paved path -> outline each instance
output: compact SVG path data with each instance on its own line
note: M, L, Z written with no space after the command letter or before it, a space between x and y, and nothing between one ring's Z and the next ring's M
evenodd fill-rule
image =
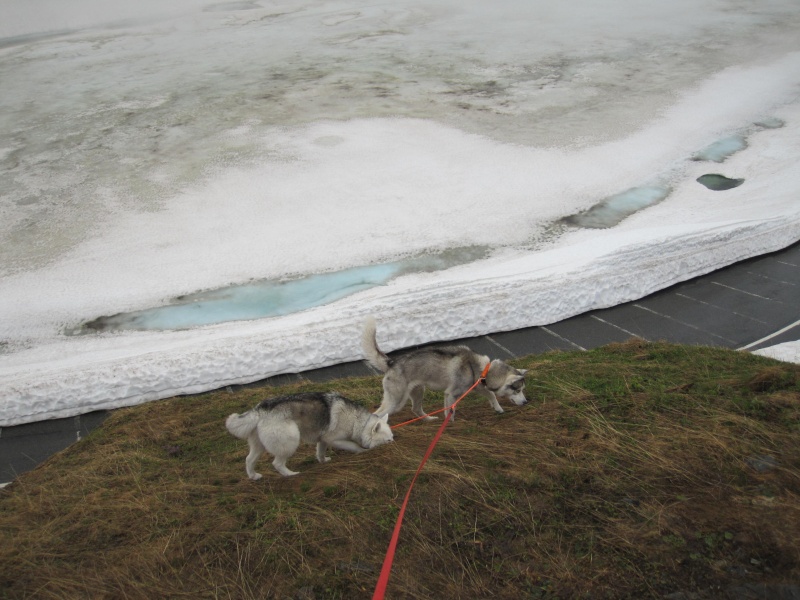
M499 333L457 341L494 358L509 358L558 350L588 349L638 336L647 340L666 340L679 343L751 350L800 339L800 242L781 251L741 262L715 272L674 286L641 299L611 308L593 311L550 325ZM75 417L51 420L0 429L0 485L9 482L18 474L32 469L47 458L78 440L102 422L108 411L99 411ZM343 377L377 374L364 362L360 361L289 375L280 375L248 386L278 385L297 380L326 381Z

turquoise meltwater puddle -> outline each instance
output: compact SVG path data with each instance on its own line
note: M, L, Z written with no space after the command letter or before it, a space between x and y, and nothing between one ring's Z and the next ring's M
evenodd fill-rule
M330 303L360 291L386 283L393 278L406 273L435 271L479 260L488 254L487 247L463 247L388 263L352 268L334 272L315 274L288 280L267 280L195 293L178 297L169 305L96 318L69 332L75 334L121 330L175 330L239 320L248 320L285 315Z
M581 227L598 229L613 227L629 216L642 209L662 201L670 194L671 188L667 186L653 185L633 188L607 198L586 211L566 217L561 222Z
M744 135L733 135L721 139L711 144L707 147L694 155L692 159L696 161L710 161L718 163L722 163L729 157L747 147L747 141Z

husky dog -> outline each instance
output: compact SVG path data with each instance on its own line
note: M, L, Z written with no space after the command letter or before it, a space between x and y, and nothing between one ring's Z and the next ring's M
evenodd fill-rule
M254 469L257 461L265 450L274 456L273 465L282 476L298 475L286 467L286 462L296 451L301 441L311 444L316 443L316 457L321 464L331 459L325 456L328 446L353 452L362 452L393 440L393 434L388 424L388 416L380 418L372 414L365 408L334 392L311 392L266 399L244 414L231 414L226 421L227 430L238 438L248 440L250 451L246 459L246 473L251 480L258 480L263 476Z
M421 349L409 352L394 359L390 358L378 348L376 337L376 325L373 317L366 320L361 342L362 349L367 360L372 366L385 374L383 381L384 397L375 415L385 416L398 412L411 397L413 413L427 421L437 418L426 414L421 406L425 387L438 391L444 391L445 417L449 412L449 407L477 380L490 359L473 351L465 346L435 347ZM498 413L504 412L496 396L506 397L518 406L527 402L523 392L525 370L515 369L499 359L494 359L484 381L474 389L488 398L491 406Z

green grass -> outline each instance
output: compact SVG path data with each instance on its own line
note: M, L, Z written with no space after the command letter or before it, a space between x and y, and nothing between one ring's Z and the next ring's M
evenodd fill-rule
M412 492L389 584L388 598L653 598L679 591L712 598L733 585L797 583L800 573L800 368L744 353L633 340L583 353L553 353L521 359L514 364L527 369L527 404L496 416L485 399L472 395L460 403L457 420L446 431ZM380 377L368 377L333 382L179 397L114 412L100 429L0 491L0 598L371 598L402 498L437 425L428 422L397 429L395 443L358 455L337 452L325 466L314 462L314 448L304 445L288 463L301 476L282 479L263 458L264 479L251 483L244 474L245 443L230 436L223 426L226 415L246 409L269 395L331 388L374 409L381 395ZM427 394L426 406L440 407L441 395Z

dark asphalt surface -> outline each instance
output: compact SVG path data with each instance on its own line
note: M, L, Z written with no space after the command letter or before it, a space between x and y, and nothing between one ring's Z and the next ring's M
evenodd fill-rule
M607 309L588 312L554 324L499 333L456 341L493 358L510 358L556 350L590 349L636 336L649 340L665 340L682 344L717 346L745 350L752 350L800 339L800 242L781 251L747 260L717 271L671 287L641 299ZM73 444L102 423L109 412L98 411L74 417L50 420L0 429L0 485L11 481L19 474L31 470L54 454ZM300 379L321 382L352 376L373 375L377 373L364 362L358 361L295 374L280 375L248 386L273 386Z

